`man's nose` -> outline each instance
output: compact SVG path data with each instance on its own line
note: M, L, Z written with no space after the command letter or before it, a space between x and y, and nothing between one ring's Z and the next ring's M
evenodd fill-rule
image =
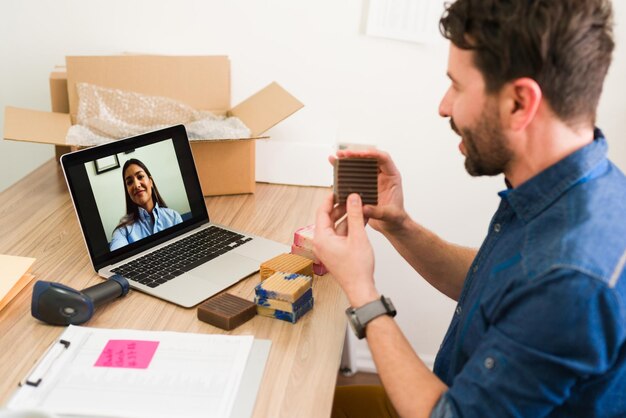
M450 93L450 89L448 89L442 98L438 109L439 115L442 117L450 117L451 115L451 106Z

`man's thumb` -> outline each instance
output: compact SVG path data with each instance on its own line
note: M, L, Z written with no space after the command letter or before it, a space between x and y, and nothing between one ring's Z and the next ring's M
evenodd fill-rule
M360 234L364 232L364 227L365 223L364 221L362 203L361 199L359 195L355 193L348 196L346 208L347 208L348 232L349 235Z

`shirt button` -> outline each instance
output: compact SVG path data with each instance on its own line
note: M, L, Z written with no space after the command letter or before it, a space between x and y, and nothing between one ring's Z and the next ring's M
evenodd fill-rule
M495 366L495 360L491 357L486 357L484 361L484 367L488 369L493 369Z
M457 306L455 310L456 314L459 315L461 314L462 310L461 306Z
M496 233L500 232L501 228L501 224L500 223L496 223L493 228Z
M475 265L474 266L472 269L473 272L476 273L478 269L478 267L479 266Z

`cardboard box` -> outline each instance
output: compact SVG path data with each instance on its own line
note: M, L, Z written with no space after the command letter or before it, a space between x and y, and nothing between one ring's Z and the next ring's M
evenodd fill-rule
M231 109L230 100L230 62L227 56L170 56L120 55L116 56L82 56L66 57L66 72L59 67L51 73L50 82L52 113L12 107L5 107L4 139L57 145L57 154L65 152L73 145L66 142L67 131L75 121L78 105L78 97L75 86L79 82L155 96L162 96L180 101L198 110L207 110L219 115L235 116L241 119L251 131L252 137L241 139L192 141L192 148L204 196L230 194L253 193L255 189L255 142L266 131L301 108L303 104L274 82Z

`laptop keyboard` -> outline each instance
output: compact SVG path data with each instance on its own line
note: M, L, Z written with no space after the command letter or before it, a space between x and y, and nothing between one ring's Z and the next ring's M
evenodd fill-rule
M111 271L135 282L154 288L237 247L253 239L215 226L211 226L198 232L116 268Z

